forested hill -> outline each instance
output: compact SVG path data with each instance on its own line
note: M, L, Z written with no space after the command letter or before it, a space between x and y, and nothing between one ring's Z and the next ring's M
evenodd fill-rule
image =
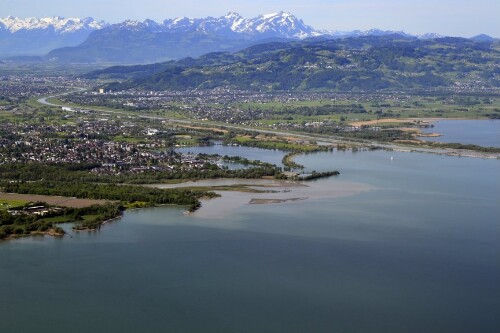
M113 90L133 88L143 88L149 90L170 90L227 88L276 91L281 90L329 90L346 91L397 90L439 88L459 86L465 89L475 89L500 87L500 44L496 42L481 42L460 38L443 38L431 40L418 40L395 36L349 38L341 40L313 40L284 43L270 43L257 45L235 53L211 53L196 59L188 58L178 61L145 66L113 67L89 74L94 77L122 79L121 83L110 84L108 88Z

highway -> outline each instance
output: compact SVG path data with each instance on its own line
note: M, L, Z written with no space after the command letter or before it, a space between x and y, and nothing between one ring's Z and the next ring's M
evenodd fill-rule
M101 110L90 107L77 107L87 110L100 113L113 114L128 116L133 116L139 118L157 120L177 124L191 126L208 126L231 130L250 131L262 134L267 134L282 137L292 137L309 141L318 141L333 144L340 144L355 145L361 147L374 147L383 149L407 152L411 152L428 153L445 155L466 157L496 159L500 159L500 153L487 153L475 151L454 149L442 149L424 148L384 143L372 141L352 140L330 135L313 134L295 133L297 132L275 130L241 126L229 124L211 123L203 121L173 118L169 117L145 115L113 110ZM88 89L78 87L73 90L41 98L37 100L41 104L54 107L61 107L76 108L70 105L52 103L47 101L50 99L68 95L78 92L84 91Z
M331 143L344 143L359 144L362 142L349 141L344 139L331 137L332 136L314 135L284 131L272 130L234 125L228 124L212 123L196 120L180 119L161 116L154 116L148 115L134 114L132 115L139 118L166 121L172 123L176 123L185 125L200 126L212 126L224 129L230 129L257 132L263 134L268 134L278 136L294 137L306 140L319 140ZM69 105L52 103L48 101L50 99L68 95L77 92L85 91L87 89L81 88L75 88L78 89L41 98L37 100L41 104L54 107L83 108L90 111L109 114L114 114L130 116L132 113L114 110L101 110L90 107L77 107Z

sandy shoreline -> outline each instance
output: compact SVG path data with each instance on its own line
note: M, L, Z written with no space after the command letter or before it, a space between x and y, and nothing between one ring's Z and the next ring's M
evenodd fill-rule
M309 197L305 197L303 198L299 198L279 199L258 199L254 198L250 200L249 204L254 204L258 205L265 204L276 204L295 201L301 201L309 199L307 198Z
M307 187L308 185L296 181L292 181L269 179L254 179L232 178L224 178L222 179L209 179L189 180L185 182L174 184L148 184L144 186L165 189L179 188L196 187L204 187L208 188L215 187L235 187L235 191L237 187L245 187L276 188Z
M369 185L362 183L356 183L337 180L329 182L307 182L309 183L272 180L239 180L241 185L246 185L259 189L272 187L278 190L271 193L267 192L259 193L255 193L235 190L215 191L222 197L206 200L202 200L202 204L201 208L194 212L189 214L189 216L206 219L220 219L232 214L237 214L243 209L259 210L261 206L274 205L295 205L312 200L325 200L330 202L340 198L361 194L375 189Z

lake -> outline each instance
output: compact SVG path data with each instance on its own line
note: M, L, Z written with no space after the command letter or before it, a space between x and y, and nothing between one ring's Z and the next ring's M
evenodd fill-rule
M423 129L422 133L438 133L443 135L439 137L427 137L422 139L429 141L453 143L473 144L485 147L500 147L500 120L440 120L432 123L434 124L434 128L427 128Z
M283 166L282 160L286 153L278 150L269 150L255 147L233 146L227 146L220 143L216 143L209 146L191 147L187 147L176 149L177 152L187 154L187 153L200 154L200 153L213 155L213 154L233 156L240 156L252 160L259 160L263 162L274 164L278 166ZM234 164L232 163L227 163L227 165Z
M301 156L295 159L310 171L339 170L342 175L304 184L271 182L273 193L223 193L223 198L207 201L198 212L187 216L180 207L164 207L127 212L122 220L104 226L100 232L71 234L61 239L33 238L0 243L0 307L2 332L370 332L497 332L500 324L500 184L499 161L424 154L377 151L352 153L335 151ZM278 204L248 204L252 198L302 199ZM281 160L282 153L265 151L270 156L255 157L264 161ZM235 147L215 148L217 154L229 154ZM255 151L238 146L239 154L250 156ZM228 185L243 180L225 180ZM261 182L249 183L253 186L265 186Z

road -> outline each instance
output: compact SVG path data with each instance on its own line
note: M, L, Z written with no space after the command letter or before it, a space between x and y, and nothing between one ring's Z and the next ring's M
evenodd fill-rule
M66 92L50 96L41 98L36 101L44 105L58 107L63 107L66 105L60 105L48 102L48 99L59 97L72 94L73 93L85 91L88 89L76 87L75 90L73 90Z
M318 135L313 135L297 133L285 131L271 130L227 124L212 123L201 121L184 119L180 119L161 116L157 116L134 114L133 116L140 118L165 121L173 123L177 123L185 125L200 126L214 126L226 129L230 129L257 132L263 134L268 134L278 136L285 136L289 137L291 136L307 140L319 140L331 143L353 143L360 144L360 142L348 141L344 139ZM55 107L82 108L64 104L56 104L47 101L50 99L68 95L73 93L88 90L83 88L75 88L78 89L67 92L53 95L36 100L40 103L44 105ZM126 112L113 110L101 110L89 107L83 107L87 110L95 112L131 116L131 114Z
M330 135L308 134L285 131L273 130L227 124L213 123L195 120L181 119L159 116L152 116L148 115L134 114L135 117L169 122L183 125L194 126L208 126L217 127L230 130L240 130L272 135L282 137L292 137L310 141L319 141L334 144L340 144L355 145L363 147L374 147L391 150L411 152L429 153L456 156L480 158L500 159L500 153L486 153L475 151L452 149L440 149L413 147L401 145L382 143L373 141L353 140L343 138ZM74 108L73 106L48 102L49 99L69 95L78 92L84 91L89 89L75 87L74 90L41 98L37 100L41 104L54 107L63 107ZM86 110L101 113L131 116L131 114L126 112L111 110L101 110L89 107L85 107Z

